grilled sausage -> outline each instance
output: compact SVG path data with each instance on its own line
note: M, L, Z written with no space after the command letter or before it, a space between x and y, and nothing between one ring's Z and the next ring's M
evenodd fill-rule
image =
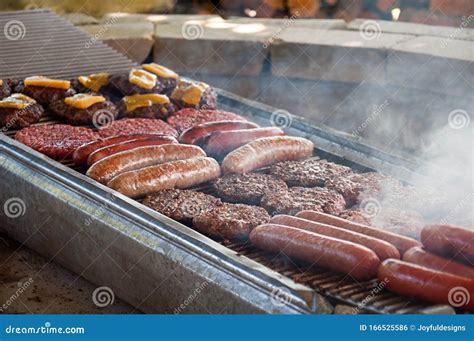
M364 246L350 242L287 226L272 224L263 224L253 229L250 234L250 241L256 246L267 251L278 253L282 252L288 256L303 260L312 264L317 264L332 270L346 274L357 280L368 280L376 276L380 260L374 252Z
M215 157L222 157L239 147L257 139L265 137L278 136L282 136L286 133L280 128L276 127L269 127L265 128L243 129L218 132L214 132L196 141L196 143L204 149L208 155Z
M399 260L394 260L390 259L384 261L379 268L378 273L378 279L386 284L387 289L398 294L413 297L434 303L441 304L454 304L458 308L474 311L474 300L471 296L474 291L474 281L470 279L443 272L438 271Z
M267 137L258 139L238 148L227 155L222 162L222 169L225 174L232 173L242 174L274 163L283 161L303 159L312 156L314 145L311 141L304 138L287 136L275 136L273 137Z
M122 151L130 150L138 147L149 146L156 146L164 144L177 144L178 142L174 137L165 135L157 135L147 139L128 141L107 146L99 149L90 154L87 162L89 166L95 163L104 158Z
M395 258L399 259L400 257L399 251L390 243L365 235L333 226L319 223L304 219L286 215L276 215L270 221L269 223L289 226L312 232L331 237L348 241L365 246L375 252L381 261L390 258Z
M408 262L429 268L434 270L446 272L462 277L466 277L474 280L474 267L470 267L452 260L447 259L437 255L431 253L424 250L420 247L415 247L408 250L403 256L403 260Z
M443 256L454 257L458 260L474 266L474 230L452 225L444 225L428 225L423 228L421 232L421 240L426 250Z
M218 162L211 158L203 157L184 160L180 160L161 164L123 173L113 178L107 185L113 189L127 196L134 198L140 197L150 193L165 189L175 188L182 189L191 187L195 185L216 179L220 176L220 170Z
M116 176L125 172L134 170L167 162L192 158L197 157L206 157L205 153L200 147L191 145L166 144L157 146L146 146L120 152L104 158L92 165L88 170L86 174L90 177L99 182L105 184Z
M76 165L81 166L87 165L87 160L90 154L95 151L101 148L111 145L128 141L142 140L158 135L148 134L133 134L131 135L115 136L88 143L76 149L73 154L73 161Z
M296 217L306 219L320 223L326 224L367 235L387 242L395 246L399 251L401 256L409 249L418 246L422 246L419 242L411 238L389 232L384 230L353 222L342 218L319 212L313 211L308 211L304 210L296 214Z
M197 125L190 128L186 130L180 135L179 140L181 143L188 144L195 144L197 140L217 131L224 131L242 129L250 129L260 127L256 124L251 122L237 121L216 121L214 122L209 122Z

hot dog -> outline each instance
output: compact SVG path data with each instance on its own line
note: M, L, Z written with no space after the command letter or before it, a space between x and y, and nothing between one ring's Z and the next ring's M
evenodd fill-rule
M447 259L442 257L428 252L419 247L414 248L410 249L403 255L403 260L408 262L429 268L434 270L447 272L461 277L466 277L474 280L474 267L470 267L452 260Z
M188 144L195 144L197 140L206 136L216 131L222 131L242 129L250 129L260 127L256 124L251 122L239 121L217 121L213 122L209 122L197 125L190 128L186 130L180 135L179 140L181 143Z
M383 240L395 246L399 251L401 256L409 249L418 246L422 246L419 242L411 238L396 234L380 229L357 223L352 222L348 220L320 212L312 211L302 211L296 214L297 217L313 221L338 227L356 232L382 240Z
M196 141L196 143L204 149L208 155L215 157L220 157L224 156L235 149L252 141L265 137L278 136L282 136L286 133L281 129L276 127L269 127L265 128L243 129L236 130L222 131L214 132Z
M144 146L156 146L164 144L177 144L178 142L174 137L165 135L158 135L146 139L127 141L107 146L99 149L90 154L87 162L89 166L108 156L124 151Z
M163 144L165 145L140 147L133 149L117 153L110 156L106 157L95 163L89 168L86 174L90 177L99 182L105 184L116 176L125 172L163 163L173 161L187 159L197 157L206 157L205 153L200 147L191 145Z
M474 311L474 300L471 296L474 291L474 281L467 278L461 277L451 274L434 270L421 266L409 263L399 260L388 259L383 262L379 268L378 273L378 279L386 284L387 289L398 294L413 297L434 303L443 304L441 303L450 304L465 310Z
M131 135L115 136L88 143L76 149L73 154L73 161L76 165L81 166L87 165L87 160L90 154L95 151L101 148L111 145L128 141L142 140L158 135L148 134L133 134Z
M242 174L274 163L283 161L303 159L312 156L314 145L311 141L304 138L287 136L275 136L273 137L267 137L258 139L238 148L227 155L222 162L222 169L225 174L232 173Z
M377 273L377 269L380 264L380 260L374 252L364 246L350 242L314 233L291 227L273 224L264 224L253 229L250 234L250 240L255 246L271 252L281 252L289 256L339 272L347 274L357 280L368 280L375 277Z
M381 261L390 258L395 258L399 259L400 257L399 251L390 243L368 236L355 232L329 225L319 223L304 219L286 215L276 215L270 221L270 223L289 226L320 234L331 237L348 241L365 246L375 252Z
M432 252L443 256L454 257L458 260L474 266L474 230L452 225L441 224L439 225L428 225L423 228L421 232L421 240L425 249Z
M113 189L129 197L136 198L154 192L165 189L175 188L182 189L191 187L195 185L216 179L220 176L220 170L218 162L212 158L202 157L184 160L180 160L161 164L123 173L113 178L107 185Z

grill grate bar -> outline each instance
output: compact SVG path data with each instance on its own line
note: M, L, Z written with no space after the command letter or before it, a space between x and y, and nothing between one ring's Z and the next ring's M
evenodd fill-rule
M19 79L35 75L41 75L49 77L68 78L76 77L81 74L87 74L99 72L124 72L137 65L97 39L92 40L88 34L74 27L71 23L47 10L42 9L19 12L1 12L0 17L0 27L4 27L7 32L9 25L16 25L16 31L12 30L10 35L6 34L0 35L0 79L12 78Z

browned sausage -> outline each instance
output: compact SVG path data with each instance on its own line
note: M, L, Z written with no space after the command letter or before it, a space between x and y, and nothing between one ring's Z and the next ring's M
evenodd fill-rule
M435 270L446 272L462 277L466 277L474 280L474 268L455 261L447 259L442 257L428 252L419 247L414 248L410 249L403 255L403 260L412 263L429 268Z
M90 154L95 151L101 148L111 145L128 141L142 140L158 135L148 134L133 134L131 135L115 136L104 139L99 140L88 143L76 149L73 154L73 161L76 165L83 166L87 165L87 160Z
M267 137L258 139L238 148L227 155L222 162L222 169L224 174L233 173L242 174L277 162L302 159L312 156L314 145L310 140L304 138L288 136L275 136L273 137Z
M198 184L213 180L220 176L220 170L219 165L215 159L204 157L174 161L123 173L113 178L107 185L113 189L127 196L134 198L140 197L150 193L165 189L177 188L180 189L188 188Z
M399 260L394 260L390 259L384 261L381 265L378 271L378 279L386 284L387 289L398 294L413 297L434 303L441 304L450 304L458 308L474 311L474 298L470 296L474 293L474 281L470 279L443 272L438 271Z
M338 227L356 232L382 240L383 240L395 246L399 251L401 256L406 251L412 247L421 246L421 243L411 238L386 231L385 230L357 223L338 217L327 214L314 211L308 211L304 210L296 214L297 217L313 221Z
M147 139L128 141L107 146L99 149L90 154L87 162L89 166L108 156L124 151L144 146L156 146L164 144L177 144L178 142L174 137L165 135L157 135Z
M329 269L346 274L357 280L368 280L376 276L380 261L376 254L371 250L364 246L350 242L287 226L272 224L263 224L253 229L250 234L250 241L256 246L267 251L278 253L281 252L288 256L303 260L311 264L316 264Z
M376 253L380 260L384 260L390 258L395 258L399 259L400 257L399 251L391 244L385 241L358 233L333 226L319 223L304 219L286 215L276 215L270 221L270 223L289 226L335 238L345 240L365 246Z
M443 256L454 257L458 260L474 266L474 230L452 225L444 224L437 224L433 225L428 225L423 228L421 232L421 240L425 249L432 252Z
M88 170L86 174L95 180L104 184L108 182L114 177L125 172L163 163L173 161L193 158L196 157L206 157L205 153L200 147L191 145L165 144L164 145L139 147L134 149L123 151L104 158L92 165Z
M280 128L276 127L269 127L265 128L260 128L236 130L217 132L212 133L196 141L196 143L204 149L208 155L215 157L222 157L235 149L259 138L275 136L282 136L286 133Z
M190 128L186 130L180 135L179 140L181 143L188 144L195 144L197 140L217 131L222 131L242 129L250 129L260 127L256 124L251 122L239 121L216 121L214 122L209 122L197 125Z

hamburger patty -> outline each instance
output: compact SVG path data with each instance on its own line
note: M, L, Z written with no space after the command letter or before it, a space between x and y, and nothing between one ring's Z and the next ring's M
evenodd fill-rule
M3 80L1 81L2 85L0 87L0 99L2 99L9 96L11 93L11 89L7 80Z
M121 135L142 134L146 134L169 135L174 137L178 137L178 132L172 127L162 120L156 119L134 118L129 118L116 121L110 124L99 129L98 133L102 138Z
M193 224L196 229L205 234L216 238L233 240L238 239L247 239L249 234L253 228L270 220L270 216L263 208L259 207L242 204L231 204L225 203L210 210L205 211L194 217Z
M108 100L104 102L94 104L86 109L79 109L66 104L63 98L50 104L51 111L58 117L73 125L89 125L100 126L103 119L106 124L114 120L118 114L118 110L114 104Z
M175 220L186 223L190 223L194 217L202 212L209 210L217 206L222 204L221 200L210 195L195 191L189 190L170 189L150 194L145 197L143 204Z
M215 89L206 84L201 82L197 82L186 80L181 79L176 85L176 86L170 94L170 97L174 104L179 108L209 109L217 109L217 94ZM192 99L191 103L187 101ZM207 87L204 91L203 87Z
M167 120L168 123L180 132L190 128L196 125L208 122L223 121L229 120L240 121L247 121L243 117L231 112L215 110L202 110L187 108L188 109L183 109L169 116Z
M155 85L150 89L146 89L134 84L129 81L129 73L124 73L120 74L110 75L110 82L111 86L115 89L119 96L126 96L135 94L154 93L162 93L166 86L157 79Z
M0 128L6 130L13 129L17 129L27 127L39 121L44 111L41 105L35 103L23 109L4 108L0 108Z
M267 193L262 197L261 204L271 215L284 214L294 215L295 214L302 210L312 210L336 215L343 211L346 207L346 203L342 195L326 188L317 187L313 188L297 187L291 187L291 188L277 192Z
M254 173L248 173L246 174L237 174L227 175L219 179L214 183L214 187L219 197L226 201L234 203L244 203L254 205L258 205L263 195L268 192L276 192L286 189L287 187L284 181L277 179L270 175Z
M301 161L287 161L278 163L271 166L269 170L269 173L278 178L283 180L290 186L312 187L319 186L324 186L326 181L345 174L351 173L351 168L323 160L314 159L310 159Z
M74 89L70 88L66 90L62 89L46 87L38 86L25 86L22 81L15 87L15 92L24 94L36 100L40 104L44 106L48 106L52 103L61 99L72 96L76 93Z
M420 240L420 232L425 224L423 216L419 213L413 210L403 210L391 207L371 207L367 206L354 208L341 212L339 216L345 219L363 224L382 228L388 231L399 234L411 237Z
M342 194L347 203L348 207L360 202L366 198L376 198L381 199L388 193L399 190L404 186L399 181L389 176L380 173L370 172L365 173L350 173L326 180L326 187Z
M168 116L176 111L176 107L172 102L165 104L156 103L148 107L140 107L132 111L127 111L126 105L122 99L119 103L119 107L120 117L122 118L126 117L131 118L137 118L160 119L164 119L168 117Z
M72 155L75 149L84 144L97 140L98 138L97 134L88 128L70 126L70 125L57 124L53 125L44 125L25 128L17 132L15 136L15 139L36 150L56 160L61 160Z

